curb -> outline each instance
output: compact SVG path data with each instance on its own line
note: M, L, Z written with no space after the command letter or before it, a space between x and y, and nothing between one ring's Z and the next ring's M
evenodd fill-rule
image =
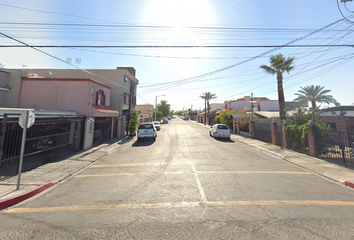
M354 183L349 181L338 181L338 183L342 184L349 187L354 188Z
M53 183L46 183L34 189L22 194L0 201L0 210L7 208L26 200L36 195L53 186L55 184Z
M252 144L248 145L259 150L267 153L273 156L277 157L281 159L285 159L285 157L283 155L275 153L276 152L271 151L255 145Z

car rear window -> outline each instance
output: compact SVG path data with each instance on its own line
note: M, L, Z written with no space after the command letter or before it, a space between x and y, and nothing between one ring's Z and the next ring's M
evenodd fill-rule
M218 125L218 129L227 129L229 128L225 125Z
M153 127L153 125L151 124L141 124L139 127L139 129L152 129Z

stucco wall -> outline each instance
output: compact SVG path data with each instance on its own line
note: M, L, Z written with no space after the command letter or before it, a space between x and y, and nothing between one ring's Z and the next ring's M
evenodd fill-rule
M90 101L91 87L94 86L93 104L96 100L96 92L102 89L106 95L106 105L109 106L110 93L110 89L90 81L66 80L27 79L26 79L22 84L21 94L19 106L21 108L29 108L51 110L74 110L79 114L88 116L90 109Z
M263 100L265 101L259 100L261 101L258 101L260 106L260 110L263 111L279 111L279 104L277 100Z
M138 86L139 80L127 70L122 68L118 69L88 69L89 73L81 70L75 69L27 69L27 68L23 70L22 76L26 76L28 72L29 73L34 73L38 75L43 77L54 78L89 78L111 87L110 104L115 110L120 110L121 104L120 106L121 97L124 93L124 76L126 76ZM9 91L7 105L4 107L19 107L19 100L21 85L21 69L7 69L5 70L11 73L10 77L9 84L12 89Z

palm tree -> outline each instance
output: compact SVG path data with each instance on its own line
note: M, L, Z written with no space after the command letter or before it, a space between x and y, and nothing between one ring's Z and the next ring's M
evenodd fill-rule
M200 97L205 100L205 111L204 124L206 124L206 110L208 110L208 115L210 115L209 104L209 100L210 100L218 97L216 95L209 92L204 92L206 93L203 93ZM210 123L210 118L209 120L209 125Z
M332 103L337 104L337 102L333 97L332 95L328 95L326 94L332 91L330 90L325 90L323 86L315 85L317 86L311 85L312 86L300 87L302 89L297 91L299 92L294 94L298 97L293 100L299 104L301 104L305 102L311 102L313 110L317 108L316 103L316 102L329 104Z
M285 120L286 116L285 111L285 101L283 89L283 74L285 71L289 73L294 67L292 65L294 58L286 58L281 54L277 54L279 55L274 55L270 57L270 64L269 66L265 65L261 65L260 68L262 68L265 72L273 75L276 74L277 76L278 94L279 110L280 118L281 120Z

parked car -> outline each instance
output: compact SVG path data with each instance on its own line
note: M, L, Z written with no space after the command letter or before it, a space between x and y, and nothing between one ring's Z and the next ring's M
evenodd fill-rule
M156 129L153 123L143 123L139 125L137 135L137 140L139 140L143 138L153 138L154 142L156 140L157 134Z
M161 126L159 122L157 121L153 121L153 123L157 131L159 131L161 128Z
M167 120L171 120L171 117L167 117Z
M32 145L32 150L34 151L38 151L43 150L49 148L53 146L53 142L52 137L47 137L43 138L40 138L36 143Z
M216 124L211 127L209 132L210 136L214 137L215 138L226 138L230 139L230 130L228 126L224 124Z
M185 117L184 115L183 120L189 120L189 119L186 115Z
M161 121L162 124L167 124L168 123L168 119L167 118L163 118Z

